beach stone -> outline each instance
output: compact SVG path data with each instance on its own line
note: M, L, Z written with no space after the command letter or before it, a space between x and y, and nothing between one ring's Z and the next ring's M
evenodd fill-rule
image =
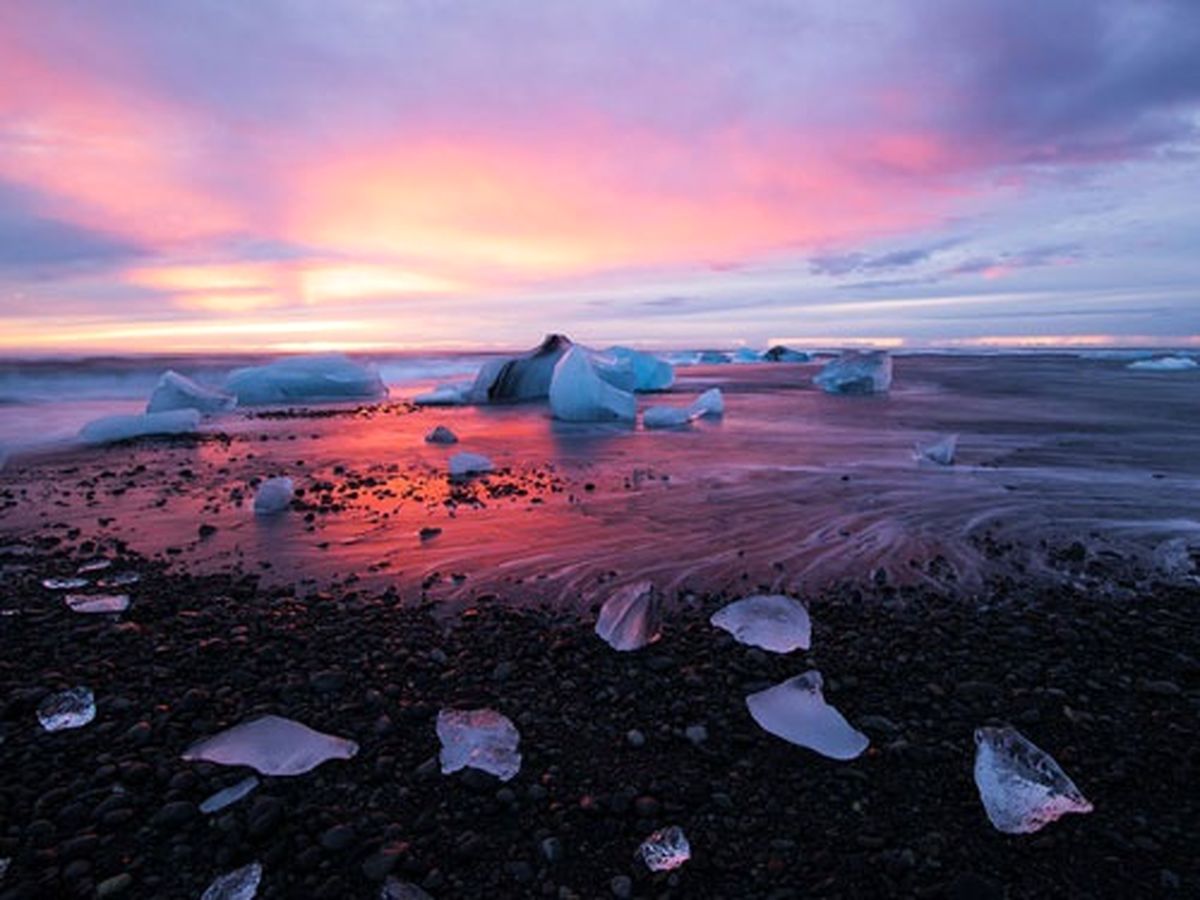
M622 900L627 900L633 896L633 883L631 877L624 875L619 875L612 878L610 882L610 889L613 896Z
M346 681L346 674L338 670L326 670L314 674L310 677L309 682L312 689L319 693L334 693L342 689Z
M338 852L349 848L354 842L356 838L356 831L351 825L340 824L332 827L323 832L320 838L320 843L323 848L332 852Z
M405 845L395 844L390 844L382 847L363 861L361 868L364 875L369 881L382 882L395 868L406 849Z
M551 836L542 840L540 844L540 849L542 857L549 863L554 863L560 861L563 855L563 845L559 838Z
M173 801L163 806L151 819L151 826L166 829L175 829L189 822L198 815L198 810L195 804L187 801Z
M646 738L643 732L637 729L632 729L626 733L626 740L632 747L639 748L644 746L646 742Z
M96 896L102 900L105 898L118 896L130 888L133 884L134 878L128 873L122 873L104 880L96 886Z

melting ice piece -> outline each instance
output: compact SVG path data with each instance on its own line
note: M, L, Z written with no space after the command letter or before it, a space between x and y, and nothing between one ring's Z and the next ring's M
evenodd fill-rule
M539 346L526 354L512 358L491 360L482 366L469 392L469 400L478 403L494 403L517 402L544 399L548 396L556 365L573 346L570 339L560 334L552 334L545 337Z
M389 876L380 892L380 900L432 900L431 896L421 888L409 882L402 881L393 876Z
M443 709L438 714L436 731L441 743L440 760L443 774L449 774L466 767L474 768L494 775L503 781L511 780L518 772L521 764L521 756L517 749L520 740L518 731L508 718L490 709L459 710Z
M450 457L448 465L449 475L454 478L463 477L475 474L484 474L493 471L493 462L486 456L468 452L459 452Z
M594 631L612 647L619 651L633 651L656 641L660 638L660 609L652 584L646 580L623 587L603 604Z
M1032 833L1068 813L1087 813L1093 810L1092 804L1084 798L1075 785L1052 758L1011 727L998 728L980 728L975 731L976 750L974 776L987 816L995 828L1009 834Z
M796 649L809 649L811 636L811 624L806 608L793 598L781 595L755 595L731 603L714 613L710 619L712 625L728 632L740 643L778 653L789 653Z
M140 574L133 571L125 571L113 575L98 581L98 586L106 588L128 586L136 584L140 581Z
M468 402L471 385L467 383L456 382L437 385L433 390L419 394L413 397L413 403L420 406L444 406L463 405Z
M827 363L813 379L814 383L827 393L840 394L867 394L888 392L892 381L893 365L891 356L885 351L868 351L848 350Z
M740 363L755 363L762 360L762 356L759 352L752 349L743 347L736 350L733 357L735 362Z
M342 354L300 356L278 360L266 365L235 370L226 379L224 389L235 396L239 405L262 405L292 403L309 403L355 399L375 399L387 396L387 389L374 367L359 364Z
M1166 539L1155 547L1152 555L1155 568L1167 575L1175 577L1184 576L1192 573L1194 567L1188 543L1184 537Z
M1190 357L1167 356L1153 359L1139 360L1131 363L1126 367L1132 370L1166 372L1185 371L1197 368L1198 364L1196 360Z
M633 421L636 411L636 401L632 393L618 389L601 378L589 358L587 351L577 347L573 347L564 354L555 367L549 390L550 409L555 418L566 421L584 422L622 420Z
M73 590L87 586L89 582L88 579L80 577L67 577L63 578L47 578L42 581L42 586L49 590Z
M102 559L95 559L80 565L77 570L77 574L84 574L107 570L112 564L111 560L100 558Z
M200 413L193 409L181 409L164 412L149 413L138 415L115 415L94 420L84 425L79 434L81 440L89 444L100 444L121 441L145 436L183 434L194 433L200 426Z
M425 435L425 441L429 443L442 444L447 445L457 443L458 439L452 430L443 425L439 425Z
M774 362L797 363L805 363L811 361L811 356L806 352L796 351L783 345L775 345L766 351L762 356L763 360Z
M257 894L263 871L260 863L256 862L220 876L211 883L202 895L201 900L252 900Z
M691 853L689 843L682 829L677 826L671 826L655 832L648 836L639 847L638 853L645 864L651 871L669 871L680 867L690 859Z
M659 428L680 427L702 417L723 415L724 409L723 397L719 388L713 388L704 392L694 401L686 407L676 407L658 406L647 408L643 414L643 425L647 428Z
M89 614L119 613L127 610L130 604L130 598L127 594L95 595L69 594L64 598L67 606L74 612Z
M822 692L822 678L819 672L811 670L770 688L747 696L746 703L753 718L765 730L792 743L811 749L829 758L847 760L855 758L865 750L869 743L867 736L852 728L839 712L825 702Z
M289 508L294 497L294 484L292 479L287 477L273 477L263 482L256 492L254 500L254 511L256 515L274 515L285 511Z
M233 395L201 386L191 379L172 370L168 370L162 376L150 396L146 409L147 414L180 409L194 409L204 413L217 413L233 409L237 401Z
M199 808L201 813L210 814L221 810L236 803L247 796L256 789L259 784L259 779L254 776L249 776L235 784L211 795L200 804Z
M66 691L48 696L38 705L37 716L43 729L50 732L79 728L85 726L95 718L96 710L93 692L88 688L80 686Z
M953 465L957 446L957 435L948 435L930 443L924 444L917 443L914 447L914 458L918 461L930 462L942 466L948 466Z
M722 393L719 388L710 388L702 393L689 407L693 418L708 416L721 416L724 412L724 405Z
M634 390L639 392L658 391L669 389L674 382L674 367L670 362L652 354L621 346L609 347L605 354L620 362L628 363L634 375Z
M229 766L247 765L264 775L289 776L305 774L330 759L351 759L360 749L354 741L318 732L296 721L272 715L268 715L241 724L195 743L183 753L182 758L189 761L206 761Z

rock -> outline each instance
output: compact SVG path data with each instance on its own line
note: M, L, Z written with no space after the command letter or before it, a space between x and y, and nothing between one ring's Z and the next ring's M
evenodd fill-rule
M319 840L322 847L330 852L339 852L349 848L354 842L356 838L356 831L351 825L340 824L332 827L323 832Z
M98 884L96 888L96 896L102 900L105 898L118 896L132 886L134 881L133 877L127 873L123 873L106 879Z
M646 742L645 735L640 730L632 729L626 733L626 740L632 747L639 748L644 746Z
M633 883L631 878L625 875L619 875L612 878L610 882L610 889L613 896L622 900L627 900L633 896Z
M707 741L708 737L708 733L706 728L703 724L698 724L687 727L685 731L685 737L693 744L697 746Z
M364 875L369 881L382 882L393 870L406 850L405 844L387 844L366 858L363 862L361 868Z
M543 839L539 845L542 857L548 863L552 864L558 862L563 857L563 845L559 838L551 836Z
M175 801L166 804L151 818L151 825L158 828L169 830L176 829L186 824L199 815L198 810L195 804L187 801Z

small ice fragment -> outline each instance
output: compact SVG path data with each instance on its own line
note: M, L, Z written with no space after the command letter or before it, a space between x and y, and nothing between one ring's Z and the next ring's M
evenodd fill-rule
M43 729L50 732L79 728L85 726L95 718L96 710L93 692L88 688L80 686L66 691L48 696L38 705L37 716Z
M1153 359L1139 360L1128 364L1127 368L1132 370L1165 372L1186 371L1196 368L1200 363L1190 357L1176 356L1167 356Z
M256 862L220 876L213 881L203 893L201 900L252 900L257 894L263 871L260 863Z
M247 765L264 775L291 776L307 773L329 759L352 759L360 749L354 741L318 732L296 721L272 715L268 715L238 725L193 744L181 756L186 761L206 761L229 766Z
M402 881L394 876L389 876L380 892L380 900L432 900L431 896L421 888L409 882Z
M234 804L247 796L256 789L259 784L259 779L254 776L248 776L235 784L213 794L201 803L199 807L201 813L208 814L214 813Z
M97 582L98 586L106 588L130 586L136 584L140 581L140 574L133 571L125 571L102 579Z
M68 577L64 578L47 578L42 581L42 586L47 589L56 591L65 590L73 590L85 587L89 584L88 579L80 577Z
M674 382L674 367L670 362L652 354L621 346L609 347L605 354L620 362L628 364L634 375L634 390L639 392L660 391L670 388Z
M741 644L758 647L776 653L789 653L796 649L809 649L811 636L811 624L806 608L793 598L781 595L755 595L731 603L714 613L710 619L712 625L728 632Z
M111 567L113 561L106 559L96 559L80 565L77 570L77 574L84 574L106 570Z
M200 427L200 414L196 410L183 409L164 412L149 413L138 415L115 415L94 420L84 425L79 434L81 440L89 444L102 444L132 439L145 436L186 434L195 432Z
M870 351L848 350L826 364L813 379L814 383L827 393L840 394L870 394L887 392L891 385L893 369L892 357L885 351Z
M441 743L440 760L443 774L450 774L465 767L474 768L494 775L502 781L508 781L518 773L521 763L521 756L517 749L520 739L518 731L508 718L490 709L459 710L443 709L438 714L436 731Z
M554 368L549 388L550 409L554 417L563 421L586 422L621 420L632 421L636 414L636 401L632 393L618 389L600 377L586 350L573 346L562 357Z
M162 376L150 396L146 409L147 414L179 409L194 409L203 413L217 413L233 409L237 401L233 395L201 386L191 379L172 370L168 370Z
M360 364L341 354L288 357L262 366L237 369L229 375L224 386L226 391L235 395L239 406L295 403L311 403L352 399L377 399L387 396L388 390L374 367Z
M463 405L468 402L468 395L471 387L470 383L452 383L437 385L433 390L416 395L412 398L412 402L419 406L446 406Z
M463 477L476 474L483 474L491 472L494 467L492 461L484 455L467 452L459 452L450 457L448 465L449 475L454 478Z
M654 832L648 836L639 847L638 853L645 864L652 871L668 871L678 868L688 861L691 855L689 843L682 829L677 826L671 826Z
M1032 833L1068 813L1089 813L1094 808L1051 756L1038 748L1012 727L980 728L975 731L976 752L974 768L974 778L988 818L999 831L1011 834Z
M124 594L96 595L69 594L64 597L66 605L74 612L89 614L119 613L127 610L130 604L130 597Z
M458 439L452 430L443 425L438 425L425 436L426 443L442 444L447 445L457 443Z
M292 479L287 477L274 477L265 481L259 486L254 499L254 511L256 515L272 515L284 512L289 508L294 497L294 484Z
M918 443L914 447L914 458L918 461L930 462L942 466L951 466L954 462L957 444L957 435L952 434L941 438L933 442L925 444Z
M660 638L660 615L659 604L650 581L641 581L620 589L603 604L594 631L612 647L619 651L629 651L638 649L656 641Z
M1194 568L1188 543L1185 538L1180 537L1164 540L1155 547L1153 553L1153 561L1156 569L1168 576L1175 577L1185 576L1191 574Z
M841 713L826 703L822 693L822 677L815 669L770 688L747 696L746 703L753 718L765 730L792 743L811 749L829 758L847 760L858 757L870 743L865 735L851 727Z
M657 406L646 409L643 415L643 426L650 429L680 427L702 417L723 415L724 409L723 397L719 388L713 388L704 392L694 401L686 407Z
M711 416L721 416L724 412L724 405L722 393L719 388L710 388L702 393L688 408L692 418Z

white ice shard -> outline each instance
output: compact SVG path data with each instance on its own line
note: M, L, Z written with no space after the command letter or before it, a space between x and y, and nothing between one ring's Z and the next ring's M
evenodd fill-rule
M634 379L633 391L641 392L661 391L672 387L675 378L673 365L668 361L652 354L622 346L612 346L603 353L621 363L627 364L633 373Z
M975 731L976 753L974 767L974 778L988 818L999 831L1012 834L1032 833L1068 813L1089 813L1094 808L1051 756L1038 748L1012 727L980 728Z
M858 757L869 744L868 737L853 728L837 710L826 703L821 690L823 682L819 672L811 670L765 690L747 696L746 703L753 718L765 730L792 743L811 749L827 757L840 760L848 760Z
M680 867L690 859L691 851L689 843L682 829L677 826L671 826L654 832L645 839L639 847L638 854L650 871L669 871Z
M441 444L446 445L457 443L458 439L452 430L443 425L439 425L426 434L425 439L427 443Z
M621 588L603 604L595 628L595 633L617 651L630 651L638 649L656 641L660 638L660 607L652 585L649 581L641 581Z
M288 477L272 477L261 483L255 494L254 501L254 514L264 516L282 513L289 508L294 498L294 481Z
M503 781L508 781L518 773L521 763L521 755L518 751L520 737L516 728L508 718L490 709L459 710L455 709L443 709L438 714L436 732L441 743L440 760L443 774L449 774L466 767L477 769L491 774Z
M91 560L80 565L77 569L77 574L86 574L108 570L112 565L112 561L104 558L99 558Z
M354 741L318 732L294 720L272 715L267 715L238 725L195 743L182 754L182 759L190 761L206 761L229 766L249 766L264 775L291 776L305 774L330 759L351 759L360 749Z
M233 395L202 386L191 379L172 370L168 370L162 376L150 396L146 409L147 414L180 409L194 409L202 413L212 414L231 410L236 406L237 400Z
M389 876L384 884L380 894L380 900L432 900L431 896L421 888L409 882L402 881L394 876Z
M1166 575L1174 577L1186 576L1192 573L1194 569L1190 548L1187 539L1179 537L1165 540L1158 544L1154 549L1152 555L1153 562L1156 569Z
M494 468L492 461L485 455L462 451L451 456L448 462L449 475L453 478L460 478L472 475L490 473Z
M466 404L469 400L471 382L455 382L436 385L431 391L416 395L412 398L412 402L420 406L453 406Z
M778 653L789 653L797 649L809 649L811 637L811 622L806 608L793 598L782 595L754 595L728 604L713 614L709 620L712 625L728 632L740 643Z
M322 402L357 399L377 399L387 396L387 389L374 366L360 364L341 354L329 354L285 358L265 365L234 370L226 379L224 389L236 397L240 406Z
M814 383L827 393L840 394L870 394L887 392L891 386L893 370L892 357L885 351L871 351L847 350L826 364L813 379Z
M920 462L928 462L942 466L950 466L954 464L958 437L955 433L925 444L919 443L914 446L914 458Z
M636 413L636 401L632 393L619 389L600 378L586 350L574 346L564 354L555 367L549 389L550 410L555 418L566 421L582 422L619 420L632 421Z
M115 415L94 420L84 425L79 434L81 440L89 444L103 444L147 436L185 434L194 433L199 428L201 419L200 413L193 409L180 409L164 412L159 412L136 415Z
M130 604L130 597L125 594L98 595L68 594L64 599L67 606L74 612L90 614L119 613L127 610Z
M211 883L202 895L201 900L252 900L256 897L263 873L261 864L256 862L219 876Z
M1183 356L1167 356L1158 358L1136 361L1128 364L1127 368L1139 371L1171 372L1192 370L1200 366L1194 358Z
M62 578L47 578L42 581L42 586L47 589L56 591L65 590L73 590L88 586L88 579L80 577L64 577Z
M225 788L211 795L200 804L199 809L202 814L211 814L226 808L243 799L255 790L260 783L258 778L254 776L249 776L229 787Z
M711 388L703 393L687 407L653 406L643 412L643 426L650 429L682 427L697 419L709 416L714 417L723 415L724 409L723 397L719 388Z
M48 732L53 732L84 727L96 717L96 707L93 692L87 687L80 686L69 690L51 695L42 700L37 709L37 717L43 729Z
M476 403L494 403L517 402L545 399L549 393L556 366L566 353L574 346L570 339L560 334L551 334L546 337L538 347L525 354L515 357L490 360L481 367L469 392L469 399Z
M762 354L762 358L766 361L774 362L797 363L806 363L812 360L809 353L801 351L797 351L782 345L775 345Z
M101 579L96 583L100 587L107 588L128 586L136 584L140 581L140 574L134 571L123 571Z

